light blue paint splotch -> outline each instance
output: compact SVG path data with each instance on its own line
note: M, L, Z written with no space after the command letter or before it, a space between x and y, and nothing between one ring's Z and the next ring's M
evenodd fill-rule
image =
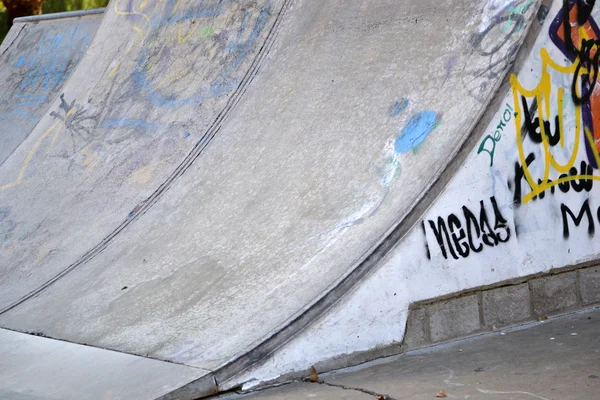
M427 137L437 126L441 120L441 115L433 111L428 110L426 111L422 111L412 116L408 123L402 130L395 142L395 151L398 153L404 153L411 150L423 142Z

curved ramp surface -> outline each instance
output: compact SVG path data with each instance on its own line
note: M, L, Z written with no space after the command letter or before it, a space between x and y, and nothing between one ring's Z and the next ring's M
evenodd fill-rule
M96 37L53 110L0 170L0 198L6 207L0 290L1 326L23 331L40 331L48 336L215 370L255 348L305 312L357 267L410 211L457 152L493 94L517 50L534 13L533 2L464 1L406 2L371 0L352 2L265 1L113 2Z
M103 9L82 12L62 13L39 17L16 19L10 31L0 48L0 165L4 162L21 142L26 138L46 111L78 64L94 35L101 21Z
M88 259L151 204L150 197L165 190L201 151L241 92L278 14L281 4L250 1L174 2L137 2L116 1L111 4L95 39L59 96L29 136L0 168L0 201L6 238L0 245L0 309L16 305L48 283Z

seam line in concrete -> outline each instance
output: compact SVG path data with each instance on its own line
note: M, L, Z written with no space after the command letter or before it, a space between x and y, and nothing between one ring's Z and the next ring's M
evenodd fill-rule
M533 318L537 317L537 315L535 311L534 296L532 285L533 278L527 281L527 282L529 294L529 306L530 316Z
M580 269L576 271L575 286L575 288L577 303L578 306L581 307L583 306L583 300L581 290L581 281L580 283L581 277L581 273L580 275L581 270Z
M429 307L424 307L424 320L425 328L424 326L425 340L428 342L432 342L431 333L431 325L430 327L431 321ZM404 337L406 337L406 330L405 333Z
M480 329L484 328L486 325L484 312L483 307L483 291L479 291L477 297L478 305L479 321Z
M309 382L338 388L345 390L362 392L362 393L370 395L374 397L378 400L397 400L392 397L386 394L379 393L366 389L355 387L346 386L344 385L331 383L323 381L317 382Z

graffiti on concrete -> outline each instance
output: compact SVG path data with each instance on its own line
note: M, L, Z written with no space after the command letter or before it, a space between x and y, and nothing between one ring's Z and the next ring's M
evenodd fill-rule
M2 242L7 242L10 238L17 224L10 218L11 212L11 206L0 206L0 237L2 240ZM0 252L2 249L0 246Z
M179 111L188 105L197 111L206 100L229 95L239 87L257 50L271 14L271 0L250 1L212 0L199 2L191 1L164 2L160 1L117 1L113 3L114 11L133 32L127 48L106 72L113 81L112 85L104 85L110 92L77 100L64 95L49 115L51 121L23 162L20 173L2 186L0 190L27 182L27 176L33 174L40 163L50 157L69 160L69 171L75 164L80 172L89 173L115 153L112 147L143 136L156 145L147 145L143 153L122 161L120 167L130 169L132 182L148 182L148 175L177 149L177 153L185 153L192 140L201 140L191 135L185 120L165 126L155 109L164 107ZM36 55L19 61L22 65L32 69L23 80L23 88L50 88L71 74L75 63L66 65L56 50L68 43L74 48L83 50L89 44L90 36L80 37L79 31L75 30L54 40L44 41ZM46 98L28 96L22 104L31 105ZM39 64L53 52L58 54L44 64ZM143 106L131 107L132 99ZM25 112L20 105L12 112Z
M130 23L135 35L129 49L111 71L111 75L115 75L133 47L138 50L132 75L134 87L155 105L167 107L178 107L202 102L210 98L227 94L238 86L240 80L234 76L255 47L271 13L270 1L247 2L227 1L207 1L197 2L188 0L175 2L150 1L134 2L115 1L114 5L115 11ZM197 57L190 57L190 53L203 53L206 62L197 62ZM198 82L199 77L202 85L190 85L190 82Z
M515 40L516 35L521 35L525 26L525 15L534 3L533 0L510 1L500 0L493 0L485 4L479 33L475 34L470 42L471 47L460 74L463 85L468 91L470 96L483 103L489 94L489 84L504 73L508 63L514 56L519 46L519 40ZM479 60L474 63L474 59Z
M18 60L17 67L25 69L26 72L20 84L20 88L24 90L39 91L43 92L54 89L70 76L81 57L91 41L91 36L78 27L72 27L58 34L45 37L41 42L35 52Z
M598 168L600 164L596 161L592 147L599 151L600 127L600 88L596 85L598 76L598 61L600 57L598 50L600 43L600 30L591 13L596 0L564 0L563 8L557 15L550 26L549 35L552 41L569 61L573 64L571 93L572 101L581 108L584 130L594 138L595 144L586 141L586 149L590 163L594 168Z
M479 204L479 210L474 212L466 206L462 206L462 213L461 218L452 212L446 217L438 216L437 218L427 220L427 224L435 239L444 259L448 259L449 254L453 259L466 258L472 253L479 253L486 247L493 247L508 242L511 236L511 230L501 212L493 195L489 200L492 210L491 214L482 199ZM424 221L422 227L427 239L427 226ZM427 244L427 256L431 257L430 253L431 245Z
M74 25L57 34L44 37L34 50L20 57L13 67L17 72L23 76L18 85L18 89L12 94L12 106L8 111L0 115L0 120L10 115L16 115L31 121L37 121L39 117L36 113L40 105L44 103L52 91L59 88L73 72L91 41L91 35L84 29Z
M600 55L600 31L594 18L595 1L577 0L565 0L553 20L548 21L548 36L537 49L533 66L509 77L511 99L498 112L498 117L488 128L488 132L479 143L476 154L480 156L485 152L489 157L490 177L496 183L496 175L508 177L506 188L510 194L510 202L499 207L495 196L491 198L492 208L499 214L497 226L506 229L496 242L481 233L484 227L495 233L496 225L481 223L470 210L463 208L461 218L453 214L447 217L426 218L421 225L426 236L434 237L443 257L449 259L464 258L483 249L470 240L471 235L482 238L479 243L496 245L510 238L510 230L500 211L513 206L515 227L524 227L525 222L518 219L542 212L549 213L547 221L557 221L556 232L560 230L562 238L569 239L578 228L585 229L590 237L595 233L595 218L600 224L600 209L593 209L590 204L595 181L600 179L595 171L600 165L600 87L597 83ZM503 140L504 163L496 161L500 139L509 137ZM525 227L526 232L539 231L546 221L534 220L537 226ZM426 243L428 255L433 243ZM491 190L495 194L496 187L492 184Z
M493 133L486 135L480 144L477 153L479 154L483 152L487 153L490 158L490 167L493 166L496 145L500 140L502 138L502 134L508 123L512 120L513 114L513 109L510 104L506 103L506 107Z
M553 60L546 49L542 48L540 52L542 65L542 71L539 84L533 89L525 88L514 74L510 79L513 92L515 109L515 124L519 162L516 168L515 186L520 193L521 173L532 190L515 201L526 203L552 187L574 181L584 182L600 179L590 173L591 169L582 164L580 171L576 174L579 149L582 141L589 143L593 156L588 158L588 164L595 165L600 158L591 133L583 124L582 106L574 104L574 115L567 115L563 88L553 88L551 74L569 75L575 73L575 66L562 66ZM526 149L526 142L533 143L541 154L539 158ZM535 99L537 117L532 116L534 107L527 102L531 98ZM539 160L537 179L532 166L533 160ZM551 179L551 174L559 174L558 179ZM570 126L565 123L571 121ZM573 188L581 186L577 184Z
M368 184L363 190L366 201L360 208L335 225L331 231L336 233L362 223L368 218L376 214L385 201L392 186L401 177L401 158L403 154L416 149L441 122L442 114L431 111L421 111L411 116L408 122L404 124L400 134L387 141L384 147L382 161L375 168L378 180ZM410 103L406 97L399 100L395 100L387 110L387 115L391 118L396 118L408 108Z
M567 240L570 236L570 232L569 227L571 222L576 228L584 222L584 217L587 222L587 232L590 237L594 236L595 230L595 225L589 203L589 199L586 199L583 203L577 215L566 205L562 203L560 207L563 221L563 237ZM595 213L600 223L600 206Z
M97 123L98 115L91 114L89 108L82 105L73 100L69 101L65 98L65 94L61 94L59 107L49 113L54 120L53 124L37 140L22 163L20 171L15 180L0 187L0 191L20 185L26 182L28 176L34 168L32 163L39 155L41 159L45 159L54 151L58 156L69 160L71 164L77 164L84 168L86 172L90 172L100 161L105 143L102 138L94 136L97 132L93 129ZM65 141L57 141L62 136L70 139Z
M558 179L561 182L555 185L551 178L547 178L548 188L531 197L531 200L543 199L548 190L553 196L558 186L559 191L563 193L567 193L571 190L577 193L586 192L590 192L593 187L593 179L589 178L593 176L593 168L582 159L579 170L575 167L570 168L568 174L564 173L560 175ZM528 183L525 177L523 165L515 161L514 172L514 181L508 185L513 189L514 194L513 198L516 205L520 205L522 200L524 191L523 182ZM530 153L526 160L525 166L530 167L535 158L535 153ZM541 184L541 179L538 179L538 184ZM529 186L529 192L533 189Z
M390 117L396 117L408 107L409 103L408 99L404 98L395 101L389 109L388 113Z
M414 114L401 131L400 135L396 138L395 145L395 151L400 154L413 150L417 147L428 137L430 133L438 127L442 120L442 114L434 111L427 110Z

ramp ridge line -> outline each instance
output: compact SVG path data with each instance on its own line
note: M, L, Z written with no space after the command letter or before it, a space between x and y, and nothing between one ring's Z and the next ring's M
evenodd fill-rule
M0 48L0 57L5 54L22 32L25 27L25 24L21 24L17 25L13 24L13 27L7 34L4 41L1 43ZM18 26L18 31L13 34L12 33L12 29L17 29ZM10 38L10 42L5 39ZM18 23L20 21L14 21Z

